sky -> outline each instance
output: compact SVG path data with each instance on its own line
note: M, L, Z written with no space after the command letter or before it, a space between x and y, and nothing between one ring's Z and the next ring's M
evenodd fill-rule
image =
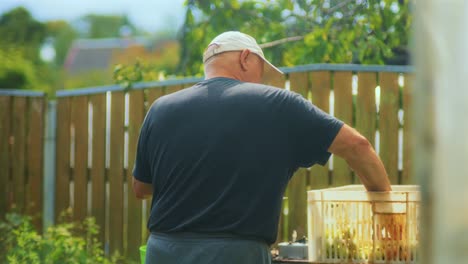
M36 20L43 21L61 19L71 21L83 15L91 13L104 14L127 14L131 22L138 27L150 32L154 32L176 27L177 29L183 23L184 15L184 5L185 0L73 0L64 1L50 0L0 0L0 14L10 10L15 7L20 6L26 7L31 13Z

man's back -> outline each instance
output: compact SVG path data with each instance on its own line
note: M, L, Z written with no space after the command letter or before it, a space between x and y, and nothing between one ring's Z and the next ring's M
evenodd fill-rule
M301 128L310 137L314 137L313 131L301 126L300 113L296 113L298 96L280 89L257 84L245 83L232 79L224 78L214 78L177 93L162 98L153 104L143 126L139 141L145 144L139 147L139 155L147 160L137 160L135 176L142 175L142 179L154 186L152 211L148 226L152 232L172 233L177 232L229 233L237 236L265 241L268 245L275 241L282 196L288 181L295 170L305 162L309 165L327 158L329 154L322 150L310 150L307 157L301 157ZM325 124L337 132L342 123L334 119L328 119L315 108L311 108L318 115L311 117L330 121ZM333 133L322 134L318 131L316 140L322 141L327 148L333 137Z
M225 263L264 264L271 263L267 246L275 241L283 192L290 177L298 167L307 167L317 164L324 165L330 156L330 152L342 157L357 174L368 190L379 191L392 190L384 166L367 139L355 130L323 112L299 95L281 89L260 85L265 68L270 68L282 74L282 72L268 61L254 38L241 32L229 31L215 37L202 55L206 80L195 86L161 98L154 103L148 113L141 130L134 171L133 188L137 198L147 198L152 195L152 210L148 225L152 235L148 238L146 262L166 264Z

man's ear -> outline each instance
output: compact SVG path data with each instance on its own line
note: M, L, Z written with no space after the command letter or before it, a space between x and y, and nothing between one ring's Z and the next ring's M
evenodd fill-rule
M250 53L250 50L246 49L244 49L240 54L239 58L240 62L241 68L243 71L247 71L248 69L248 65L247 60Z

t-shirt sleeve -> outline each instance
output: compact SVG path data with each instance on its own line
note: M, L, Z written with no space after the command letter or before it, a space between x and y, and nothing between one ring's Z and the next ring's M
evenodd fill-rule
M286 108L289 140L292 144L292 148L291 152L293 156L293 162L296 167L309 167L315 164L325 165L331 154L328 149L344 123L336 118L326 113L305 99L300 95L295 93L291 93L291 97Z
M133 176L139 181L150 184L152 183L152 176L150 166L148 159L148 152L146 147L148 143L147 144L148 124L148 117L147 115L141 127L139 136L137 144L137 148L133 171Z

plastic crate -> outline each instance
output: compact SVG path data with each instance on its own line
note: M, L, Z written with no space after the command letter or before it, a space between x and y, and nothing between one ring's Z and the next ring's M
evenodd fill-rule
M419 223L420 192L418 186L410 185L398 185L392 186L392 192L367 192L363 185L350 185L341 187L308 191L308 241L309 245L308 252L309 260L325 263L416 263L418 259Z

